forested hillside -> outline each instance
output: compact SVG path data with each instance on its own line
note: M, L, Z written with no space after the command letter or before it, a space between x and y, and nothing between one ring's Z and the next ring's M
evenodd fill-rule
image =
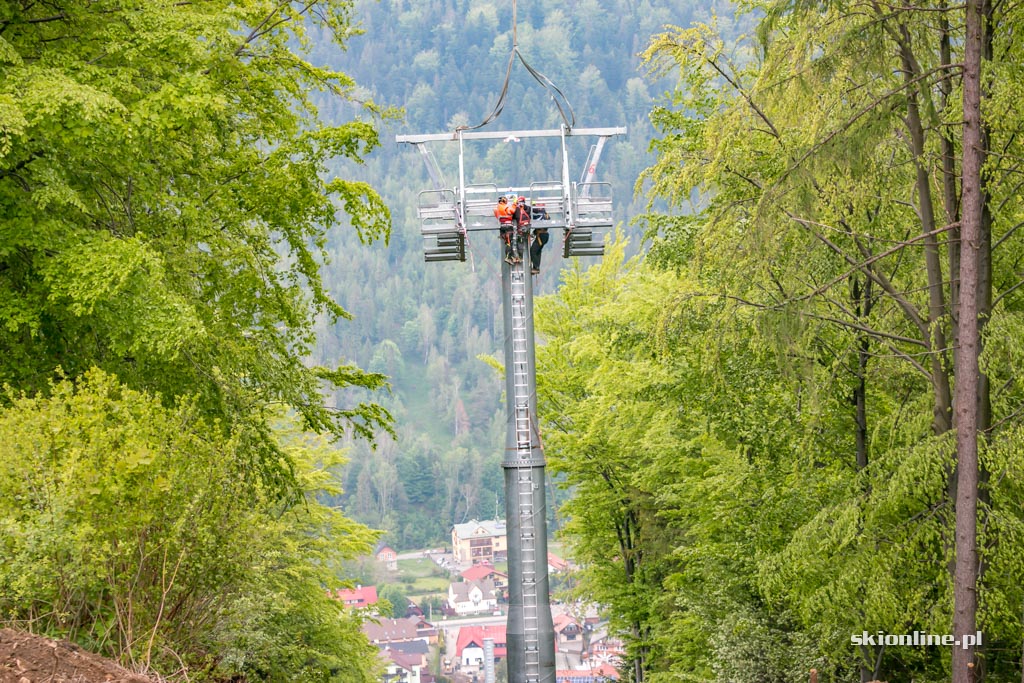
M316 359L325 362L345 357L389 376L393 393L383 402L394 414L399 439L373 452L357 443L346 476L346 509L358 519L388 532L388 541L401 547L419 547L445 538L453 522L492 517L504 507L500 456L504 441L503 381L479 356L501 357L502 327L498 241L471 240L471 259L465 263L424 264L415 208L418 191L431 187L423 162L413 148L392 142L398 133L439 133L482 122L498 101L511 54L513 29L512 2L455 0L431 2L357 1L355 15L366 33L352 38L347 52L336 53L326 39L314 42L315 57L349 72L378 104L403 107L405 116L389 125L382 145L359 172L378 190L394 214L391 244L358 249L354 234L338 230L330 236L333 262L323 281L355 318L332 329L321 327ZM528 64L549 78L566 96L579 126L626 126L629 134L610 141L599 165L598 180L612 183L617 218L633 238L631 252L640 247L639 229L631 224L647 199L633 191L642 170L654 161L647 148L654 131L648 118L655 98L670 83L646 75L639 56L651 37L666 24L685 25L696 19L709 19L715 8L707 3L532 0L517 2L516 33L519 49ZM467 146L467 174L471 181L513 185L559 178L557 150L537 140L522 143ZM557 128L562 120L546 89L516 60L510 78L508 103L488 130ZM565 262L554 239L538 282L539 293L554 291ZM457 148L442 144L432 147L451 186L457 179ZM570 140L570 173L578 179L591 141ZM347 118L352 112L329 105L323 113Z

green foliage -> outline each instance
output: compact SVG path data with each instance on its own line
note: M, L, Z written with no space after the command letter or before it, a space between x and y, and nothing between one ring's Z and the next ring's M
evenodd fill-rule
M0 16L2 131L0 163L0 301L0 381L28 391L45 390L58 364L73 378L96 366L113 373L130 386L156 392L171 402L176 395L195 394L202 413L248 443L253 472L287 493L294 475L270 438L264 407L283 403L299 409L307 428L340 433L348 427L367 437L388 424L388 412L370 403L329 411L319 397L324 386L381 388L384 377L351 367L314 368L303 362L314 345L313 320L346 318L347 313L324 289L320 269L326 262L325 237L333 229L350 223L363 241L388 236L390 213L380 198L365 182L325 177L329 162L358 163L380 143L371 120L385 112L363 99L362 118L331 126L321 124L309 94L322 90L348 102L353 96L353 81L343 73L310 64L300 51L309 30L349 35L349 4L328 0L300 9L261 2L184 4L162 0L155 2L10 3Z
M401 618L405 616L406 610L409 603L408 595L404 586L394 583L388 583L382 587L379 593L380 598L387 601L390 609L382 612L382 616L394 618Z
M871 673L879 650L861 652L849 643L854 632L947 633L952 594L949 576L952 518L946 491L952 436L929 438L930 402L889 394L877 380L869 397L873 409L872 460L864 470L855 467L849 386L834 380L835 367L818 363L801 366L779 361L774 331L757 312L705 294L694 278L623 260L623 249L616 243L600 266L565 273L559 293L538 301L537 326L545 341L538 351L540 404L549 463L573 493L560 509L572 555L584 567L577 594L609 607L613 627L627 639L629 655L649 680L802 681L812 667L828 680L857 680L862 661ZM1018 564L1019 496L1011 453L1016 431L1010 430L989 453L991 472L1001 472L992 491L985 636L1011 644L1020 630ZM938 648L887 648L882 654L882 675L938 681L947 675L948 653Z
M371 400L386 378L335 357L321 364L310 362L319 323L349 318L322 280L329 234L349 227L359 242L389 241L391 210L366 181L349 176L380 143L376 126L393 115L359 93L349 75L309 60L313 36L342 48L355 33L349 1L324 0L300 6L251 0L205 3L72 1L6 3L0 11L0 384L11 387L0 401L0 467L5 475L0 513L0 620L70 638L129 664L191 679L369 681L376 675L376 654L359 631L359 622L326 595L339 580L341 560L366 552L375 534L317 501L342 495L327 472L344 464L337 452L301 432L372 437L391 430L389 411ZM319 115L321 99L353 106L345 120L329 124ZM347 389L351 400L324 403L324 389Z
M578 559L587 564L580 591L612 608L613 623L630 644L630 671L639 680L800 681L813 666L825 680L945 680L949 674L948 648L854 647L849 636L864 631L948 633L952 610L953 488L956 482L951 407L956 320L959 204L957 141L948 124L960 122L957 71L962 8L938 6L932 21L913 8L766 3L749 6L762 20L748 40L730 44L716 20L663 29L644 55L655 76L679 79L651 116L661 135L651 143L659 159L638 182L673 210L644 215L652 248L646 264L621 270L617 253L599 267L567 276L557 296L537 313L548 340L540 363L553 380L539 388L553 467L563 472L575 498L562 508ZM979 295L993 304L985 322L983 366L992 390L979 396L987 438L980 531L985 670L992 680L1019 680L1020 565L1021 492L1014 476L1022 398L1015 375L1020 349L1020 203L1009 160L1001 152L990 159L985 184L992 233L991 276ZM1021 122L1016 74L1020 48L999 31L1020 22L1017 9L1000 8L991 15L993 50L986 102L991 149L1017 149Z
M294 466L302 497L300 504L282 507L271 490L245 476L244 441L207 424L194 400L182 400L173 408L164 407L155 397L123 386L112 376L95 369L76 385L66 379L53 385L48 397L10 396L11 405L0 414L0 544L5 560L0 569L0 619L74 641L131 665L166 672L182 671L192 679L243 675L262 680L371 681L376 660L356 621L327 595L341 561L369 551L375 534L316 501L318 496L338 491L328 471L342 462L338 451L297 432L292 420L282 421L275 436Z

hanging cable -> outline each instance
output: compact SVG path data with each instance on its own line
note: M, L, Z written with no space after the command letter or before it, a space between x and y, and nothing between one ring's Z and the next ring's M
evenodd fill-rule
M564 93L547 77L529 65L518 48L517 27L517 5L516 0L512 0L512 47L507 66L503 84L496 103L491 113L480 123L474 126L459 126L455 130L474 130L482 127L495 120L503 111L507 98L512 70L517 57L532 77L536 80L547 90L561 117L567 128L571 130L575 125L575 117L574 112Z
M551 98L566 125L567 129L572 129L575 125L575 119L574 112L567 98L557 86L548 78L536 70L527 63L520 52L516 48L516 54L529 73L548 90ZM555 95L556 93L565 105L565 110ZM566 114L566 108L568 111L568 117Z

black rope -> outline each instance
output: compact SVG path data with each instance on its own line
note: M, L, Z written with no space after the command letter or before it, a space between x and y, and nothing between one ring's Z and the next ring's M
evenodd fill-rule
M507 99L510 79L514 63L517 57L532 77L536 80L547 90L561 117L567 128L571 130L575 125L575 115L570 103L562 91L547 77L529 65L518 49L516 6L516 0L512 2L512 49L510 54L502 87L497 101L491 113L480 123L474 126L459 126L455 130L474 130L480 128L497 119L503 111Z

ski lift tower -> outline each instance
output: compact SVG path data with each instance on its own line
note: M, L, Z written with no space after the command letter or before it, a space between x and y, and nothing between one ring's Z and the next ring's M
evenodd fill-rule
M604 255L601 231L612 228L611 184L594 182L596 168L605 142L613 136L626 134L626 128L569 128L564 125L558 129L489 132L457 129L453 134L397 135L396 142L414 144L424 158L434 188L419 192L418 212L426 262L466 260L467 235L472 232L488 233L498 259L505 253L494 211L498 197L510 191L526 197L529 205L546 210L545 219L534 218L532 228L563 229L563 257ZM508 545L509 607L507 622L508 675L510 683L555 683L555 640L549 600L545 487L545 459L537 425L532 280L528 273L530 234L516 235L523 259L513 265L502 260L507 422L506 445L503 461ZM510 187L500 192L495 184L466 185L464 143L475 140L500 140L512 138L559 137L561 141L560 179L533 182L527 187ZM446 188L442 172L425 144L436 140L459 143L458 185ZM566 138L572 136L597 136L597 143L591 146L579 183L570 180Z

